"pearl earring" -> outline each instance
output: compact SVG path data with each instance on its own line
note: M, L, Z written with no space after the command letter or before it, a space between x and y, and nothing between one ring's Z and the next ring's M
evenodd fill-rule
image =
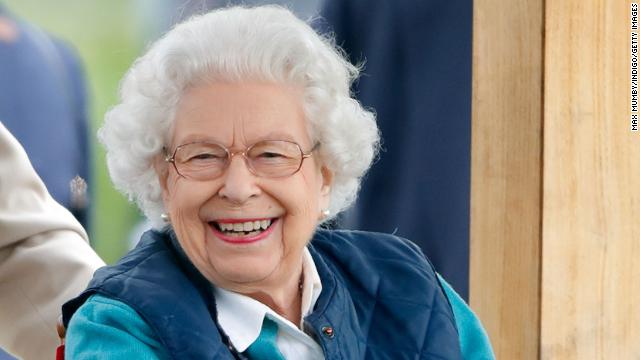
M166 213L162 213L160 216L162 220L166 223L168 223L170 220L170 218L168 214Z
M326 209L321 212L321 214L323 219L328 217L331 213L329 209Z

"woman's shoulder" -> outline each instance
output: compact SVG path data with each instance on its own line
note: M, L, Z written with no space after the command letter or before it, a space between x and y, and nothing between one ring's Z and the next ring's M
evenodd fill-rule
M425 295L440 291L434 268L422 253L418 247L407 240L393 235L359 231L333 230L318 230L310 246L311 253L322 263L327 266L318 266L319 270L325 268L340 278L348 287L362 289L372 296L388 296L400 299L408 299L414 297L420 302L424 302ZM412 283L411 287L404 286Z
M407 261L412 265L427 265L428 261L426 257L418 246L412 242L404 238L391 234L373 232L350 230L333 230L319 229L316 233L313 240L313 245L322 249L322 250L342 253L349 252L370 258L382 258L394 261L400 260Z
M97 294L89 297L85 303L78 309L69 323L66 336L65 357L72 359L102 359L125 358L148 359L164 359L168 357L163 347L148 324L133 308L122 302L102 295Z
M415 323L422 318L423 311L435 311L435 316L444 316L443 321L454 322L459 332L459 343L465 358L495 359L488 338L478 319L465 302L459 296L438 274L419 248L408 240L394 235L370 232L341 230L318 230L311 245L322 261L331 265L331 269L345 282L349 283L348 288L353 292L357 291L356 301L375 304L374 311L383 310L370 317L398 316L401 320Z

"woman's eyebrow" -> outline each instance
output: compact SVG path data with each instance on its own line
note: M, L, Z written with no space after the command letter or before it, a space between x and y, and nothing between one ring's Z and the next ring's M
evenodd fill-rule
M267 140L284 140L296 142L300 141L300 139L295 139L291 134L280 131L273 131L269 132L265 135L261 135L258 137L254 139L252 137L253 142Z
M244 138L248 141L246 145L251 145L257 142L267 140L283 140L295 142L304 145L302 142L305 139L296 139L292 134L281 131L272 131L256 137ZM198 132L196 133L192 133L182 137L181 140L172 145L174 148L180 145L197 142L212 142L226 146L230 146L221 140L209 135Z
M181 137L180 141L177 141L172 144L173 148L186 144L200 142L205 142L214 143L218 144L225 145L223 141L222 141L206 134L200 133L194 133Z

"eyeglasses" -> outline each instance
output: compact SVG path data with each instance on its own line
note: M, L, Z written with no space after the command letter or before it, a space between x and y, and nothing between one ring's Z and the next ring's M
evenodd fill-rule
M219 177L229 165L233 156L239 154L243 156L250 172L259 177L272 178L288 177L299 171L305 158L310 157L315 150L319 147L320 143L316 143L306 154L296 142L281 140L266 140L255 143L242 151L232 152L222 145L211 142L196 142L184 144L177 147L171 156L167 154L165 161L173 163L176 172L183 177L194 180L210 180Z

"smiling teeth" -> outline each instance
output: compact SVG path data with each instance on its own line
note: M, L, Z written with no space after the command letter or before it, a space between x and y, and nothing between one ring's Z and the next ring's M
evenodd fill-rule
M247 232L257 231L261 230L265 230L271 225L272 221L270 219L268 220L254 221L250 221L242 223L217 223L222 231Z

